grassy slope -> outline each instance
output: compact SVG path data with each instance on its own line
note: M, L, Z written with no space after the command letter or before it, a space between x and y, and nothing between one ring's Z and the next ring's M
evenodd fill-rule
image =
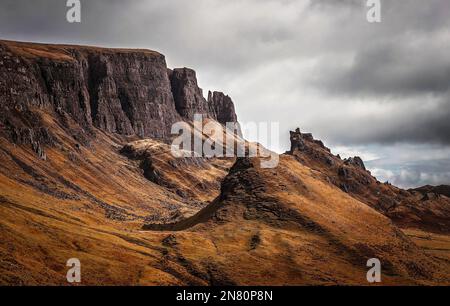
M140 230L147 218L170 220L176 211L187 217L201 209L171 191L145 179L137 162L118 153L120 148L130 140L98 132L90 147L77 148L74 140L50 115L42 113L44 120L58 139L59 145L46 149L47 161L39 160L29 147L15 145L0 137L0 284L66 284L66 261L75 256L82 262L82 284L183 284L191 285L214 284L366 284L366 260L372 257L381 258L383 266L383 284L449 284L448 236L431 235L429 240L408 232L409 239L386 217L327 182L323 175L303 165L290 156L281 156L280 167L265 170L257 167L233 173L226 179L233 184L225 196L214 202L215 208L204 222L178 232ZM226 163L218 167L211 165L207 177L204 170L190 166L172 171L165 162L169 159L163 153L157 159L157 167L181 187L193 189L206 204L220 194L218 189L210 189L210 193L198 190L187 181L183 181L183 171L199 180L223 179Z
M65 138L64 133L55 128L63 142L63 148L47 149L48 161L39 161L28 148L16 147L1 139L0 206L0 258L0 284L65 284L66 260L75 256L82 261L82 284L359 284L365 284L366 257L377 256L388 262L383 280L386 284L441 283L447 280L449 264L443 259L428 258L385 217L322 180L320 175L287 156L282 156L280 166L272 170L257 169L252 175L264 185L264 191L258 197L274 200L284 209L294 212L310 223L285 221L253 209L251 200L237 190L235 199L219 204L221 220L213 219L180 232L140 231L145 216L166 213L169 207L176 207L190 215L195 208L190 207L173 193L145 179L136 162L117 153L121 140L100 135L90 149L83 148L78 152L69 138ZM101 202L118 208L119 216L107 213ZM56 191L77 197L64 199ZM40 181L52 191L37 188ZM10 155L21 158L19 164L11 159ZM75 162L68 158L70 152L76 155Z
M337 188L315 177L315 173L297 162L288 156L283 156L279 167L274 170L266 170L258 169L252 176L257 175L263 180L262 192L253 199L245 196L223 200L212 217L208 222L198 224L190 229L173 234L173 240L177 241L170 249L170 254L174 257L182 253L186 260L206 275L209 271L203 267L212 267L216 278L234 283L250 285L319 284L366 284L366 261L375 256L383 262L383 284L436 284L449 282L449 264L442 260L429 257L385 217L366 205L345 194ZM255 209L263 200L280 206L276 211ZM194 234L203 240L200 244L194 246L191 240ZM233 194L239 194L240 190L234 190Z
M70 61L74 60L73 56L70 51L73 50L77 50L82 52L93 51L105 53L144 53L148 55L159 56L164 56L156 51L145 49L137 49L115 48L104 48L93 46L64 45L62 44L49 44L35 43L0 40L0 43L4 43L16 54L28 58L45 58L57 61Z
M161 234L143 240L139 231L146 218L159 219L169 218L174 214L190 216L200 208L191 205L175 194L145 179L136 161L130 160L117 152L128 140L108 136L99 132L90 147L76 148L76 142L49 116L42 114L60 142L55 148L46 148L47 161L39 160L29 147L14 145L0 137L0 237L0 284L65 284L66 260L74 256L80 258L83 264L83 279L86 284L160 284L180 283L179 279L157 268L163 252L160 246ZM208 179L212 180L215 174L218 180L225 175L225 171L212 169ZM210 199L218 195L218 187L203 198Z

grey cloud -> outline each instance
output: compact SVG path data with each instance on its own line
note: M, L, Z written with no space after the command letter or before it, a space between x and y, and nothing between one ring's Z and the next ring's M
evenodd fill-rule
M434 97L423 97L410 101L408 100L394 108L390 107L389 103L395 103L390 100L383 103L374 102L372 107L378 107L381 111L368 111L355 117L352 121L348 121L346 116L339 111L333 112L326 115L322 118L318 118L318 129L322 134L326 134L335 143L348 145L353 144L364 144L375 143L387 145L397 143L435 144L450 145L450 95L447 94L436 102ZM431 99L433 102L426 101Z
M429 185L450 184L450 162L447 158L443 160L438 160L422 161L419 163L412 163L391 165L387 167L383 166L379 167L376 161L366 163L369 169L375 177L376 176L380 181L388 181L397 186L405 188L413 188L419 186Z
M364 96L368 95L381 97L388 95L402 96L433 93L438 94L444 93L450 89L450 54L447 49L450 45L450 33L435 43L434 47L428 40L420 43L404 41L393 41L377 43L358 52L349 67L332 67L326 68L317 76L314 84L333 94L341 94L347 96L355 95Z

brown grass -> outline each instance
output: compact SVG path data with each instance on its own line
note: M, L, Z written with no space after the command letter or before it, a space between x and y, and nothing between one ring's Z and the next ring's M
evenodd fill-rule
M6 45L14 54L30 59L45 58L57 61L73 61L74 59L72 54L74 49L79 52L96 52L109 54L116 53L139 53L154 56L164 56L156 51L145 49L109 48L105 48L90 46L69 45L61 44L49 44L35 43L0 40L0 43Z
M176 209L186 218L201 209L180 198L174 192L145 179L137 163L118 153L120 148L130 140L100 132L90 146L76 149L74 140L49 116L43 113L43 118L60 142L58 146L46 149L47 161L38 160L29 147L15 145L0 137L0 285L36 285L55 284L66 285L66 261L75 256L82 262L82 285L207 285L214 284L267 285L305 285L366 284L366 259L373 257L381 258L383 266L383 285L412 284L449 284L450 267L447 249L450 241L448 236L408 231L406 236L386 217L326 182L321 175L288 156L281 156L280 166L274 169L253 169L248 173L253 182L260 182L265 189L254 198L245 193L255 190L234 192L235 197L218 203L212 215L193 227L177 232L140 230L147 217L170 219ZM158 158L157 165L180 188L193 188L188 180L183 180L183 171L199 180L214 180L226 174L219 166L197 170L192 167L173 172L165 163L171 158L164 153ZM218 195L219 189L201 193L193 189L199 199L210 200ZM273 203L264 209L259 209L257 205L264 202ZM281 209L288 217L276 216ZM116 215L107 212L116 209Z

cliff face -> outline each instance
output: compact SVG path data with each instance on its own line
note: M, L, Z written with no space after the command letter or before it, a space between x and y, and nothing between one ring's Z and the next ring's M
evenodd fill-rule
M171 80L172 89L176 108L179 114L186 120L193 120L195 114L201 114L207 117L215 120L224 125L228 123L236 123L238 122L233 101L229 96L221 92L214 91L213 94L210 90L208 93L208 100L205 99L203 95L203 91L198 85L195 71L187 68L178 68L173 70L168 70L170 80Z
M166 138L169 134L171 125L180 119L176 112L168 78L166 73L166 63L162 55L152 53L108 54L96 53L89 55L88 60L89 69L88 78L88 83L91 95L90 101L93 121L96 126L106 131L124 134L135 134L141 137L148 136Z
M210 111L206 100L203 96L203 91L198 85L195 71L187 68L176 68L176 69L168 71L171 83L176 108L179 114L184 118L188 120L193 120L195 114L202 114L212 118L215 118Z
M216 114L202 95L202 90L198 87L195 72L189 69L178 69L168 72L164 56L156 52L145 50L108 49L89 47L33 44L0 41L0 97L2 101L1 107L5 109L27 109L31 107L48 108L61 115L69 114L84 130L94 126L104 131L124 135L169 139L172 124L181 120L192 120L195 113L202 113L213 119L217 118ZM221 114L221 118L237 118L234 114ZM3 118L3 123L13 125L12 119Z
M237 117L235 111L234 104L232 100L229 96L224 94L221 92L214 91L213 93L209 92L208 97L208 101L211 107L211 111L214 115L216 120L221 124L225 124L228 122L238 122Z

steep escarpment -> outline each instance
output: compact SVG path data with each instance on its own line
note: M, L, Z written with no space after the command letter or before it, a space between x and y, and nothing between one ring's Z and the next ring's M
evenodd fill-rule
M168 70L169 77L171 81L172 89L175 102L175 106L178 112L184 119L192 121L195 114L200 114L208 118L213 119L224 125L228 123L238 123L238 121L233 101L229 96L221 92L214 91L214 92L209 91L207 101L203 95L203 91L198 85L196 74L194 70L186 68L177 68L172 70Z
M214 91L213 93L209 92L208 95L208 101L211 106L214 115L218 122L225 124L229 122L238 122L237 117L235 111L234 104L229 96L221 92Z
M228 119L237 120L231 100L227 102L227 107L220 107L224 103L210 104L202 95L202 90L198 87L195 72L189 69L176 69L168 73L165 57L157 52L146 50L110 49L90 47L55 45L48 45L0 41L0 96L2 100L2 123L7 130L17 128L11 111L25 112L34 107L53 112L62 117L67 115L77 123L83 130L88 131L95 127L105 132L142 137L149 137L167 140L171 137L171 127L173 123L183 120L192 120L195 113L205 114L212 119ZM22 122L26 129L32 127Z
M174 104L169 81L165 73L166 67L164 56L145 53L117 54L109 54L95 53L89 55L88 60L90 71L88 81L91 94L91 110L94 124L101 129L111 132L117 132L121 134L135 134L141 137L148 137L167 138L170 134L170 126L175 122L180 120L174 108Z
M201 114L211 118L215 118L214 114L211 112L207 102L203 95L203 90L198 86L196 74L194 70L186 68L177 68L173 70L168 70L169 77L170 79L176 108L179 114L184 118L188 120L194 120L194 114Z
M47 109L62 115L67 114L86 130L94 126L106 132L122 134L164 138L170 136L170 125L180 119L175 109L169 80L167 74L164 56L156 52L148 51L117 50L71 46L54 46L6 42L0 42L1 61L0 70L2 77L0 93L4 108L21 108L38 107Z

